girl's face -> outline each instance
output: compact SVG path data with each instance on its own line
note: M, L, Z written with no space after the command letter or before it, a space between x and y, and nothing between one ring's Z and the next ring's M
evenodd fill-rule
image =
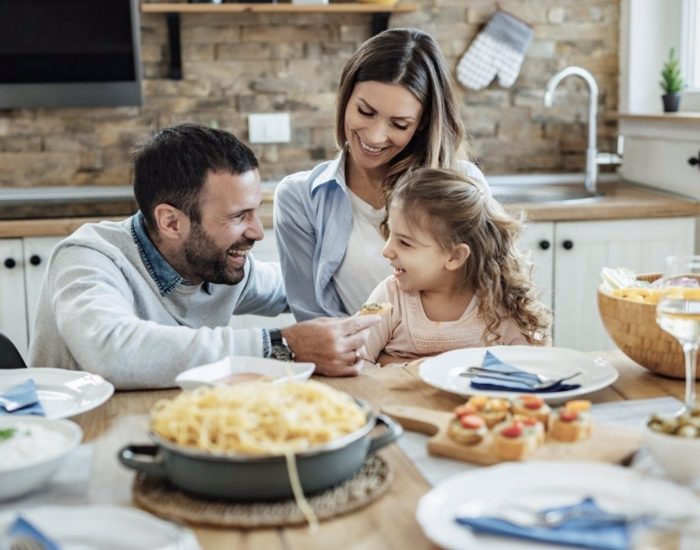
M404 291L434 291L448 288L452 286L456 279L456 269L463 265L465 258L455 259L455 251L447 251L443 249L431 234L417 227L408 224L400 208L390 207L388 222L390 233L389 237L383 250L383 255L387 258L394 269L394 274L400 288Z
M400 85L382 83L375 81L357 82L348 103L345 112L344 124L351 157L358 166L365 169L373 169L387 165L392 159L406 147L413 137L419 125L423 109L417 98L409 91Z

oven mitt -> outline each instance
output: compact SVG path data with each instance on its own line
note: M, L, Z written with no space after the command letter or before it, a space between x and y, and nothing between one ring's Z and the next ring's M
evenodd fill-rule
M512 86L516 79L523 61L524 55L533 37L533 31L527 24L506 12L498 10L491 18L484 29L477 36L457 65L457 80L466 87L477 90L487 87L497 75L500 86L507 87Z

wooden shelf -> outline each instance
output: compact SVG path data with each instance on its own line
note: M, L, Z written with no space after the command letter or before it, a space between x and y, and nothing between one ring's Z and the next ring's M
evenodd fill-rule
M406 13L415 12L418 8L416 4L396 4L392 5L376 3L359 3L309 4L274 3L231 3L219 4L197 3L150 3L141 5L141 11L145 13L237 13L245 12L264 13L371 13Z
M205 14L216 13L220 14L249 13L287 13L372 14L371 28L372 36L387 29L390 15L394 13L409 13L418 10L417 4L399 4L357 3L309 4L275 3L228 3L222 4L200 3L150 3L141 5L141 12L163 14L167 15L168 34L170 57L169 78L177 80L182 78L181 48L180 37L180 14Z

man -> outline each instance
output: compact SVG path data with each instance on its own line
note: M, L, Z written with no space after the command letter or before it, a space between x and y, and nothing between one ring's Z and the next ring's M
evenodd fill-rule
M255 261L250 248L264 236L258 213L261 197L258 163L252 151L230 133L185 123L159 132L137 151L134 168L134 190L140 212L125 221L87 224L58 244L51 257L39 299L35 329L29 352L30 366L80 369L100 374L120 389L171 387L180 371L230 355L283 356L316 363L316 372L331 376L357 375L357 350L363 345L368 327L379 321L379 316L310 320L275 332L264 329L235 330L228 325L232 314L252 313L275 316L288 308L279 265Z

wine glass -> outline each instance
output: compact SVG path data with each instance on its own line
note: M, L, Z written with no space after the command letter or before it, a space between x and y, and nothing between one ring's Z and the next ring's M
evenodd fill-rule
M660 280L655 281L654 286L660 290L660 299L657 306L656 315L657 322L662 329L677 338L683 349L685 360L685 393L684 406L680 413L688 412L694 408L696 404L695 382L697 366L697 355L700 344L700 256L671 256L666 259L666 267L663 276Z

